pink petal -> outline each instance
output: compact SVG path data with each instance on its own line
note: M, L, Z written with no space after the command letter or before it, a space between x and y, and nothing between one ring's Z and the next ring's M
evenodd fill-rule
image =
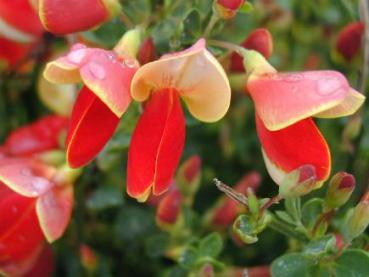
M55 187L43 195L38 198L36 205L36 209L41 228L46 238L49 242L53 242L62 236L70 220L73 206L73 187L68 185L61 187Z
M11 189L16 192L24 196L29 197L36 197L41 195L52 188L55 184L49 180L55 175L56 169L41 163L35 160L25 159L3 159L0 163L0 180Z
M270 74L252 77L248 82L247 87L255 103L257 113L269 130L278 130L293 124L301 120L330 109L341 103L347 96L350 88L345 77L338 72L332 71L309 71L311 72Z

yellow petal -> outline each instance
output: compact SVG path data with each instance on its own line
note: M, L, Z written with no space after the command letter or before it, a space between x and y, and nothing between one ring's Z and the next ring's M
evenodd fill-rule
M343 101L342 101L337 105L332 108L322 112L314 115L315 117L324 118L331 118L342 117L354 114L357 110L361 107L365 100L365 96L362 94L351 88L349 92Z

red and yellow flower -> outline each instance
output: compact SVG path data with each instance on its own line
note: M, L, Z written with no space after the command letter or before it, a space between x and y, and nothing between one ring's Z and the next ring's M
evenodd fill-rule
M131 93L134 100L141 102L146 101L144 111L138 122L133 134L128 154L127 179L127 191L130 196L142 201L146 200L151 191L156 195L161 194L167 190L176 168L183 150L185 139L185 120L181 105L180 98L186 103L190 113L196 118L205 122L213 122L222 118L228 110L230 102L230 87L226 74L216 59L206 48L204 39L200 39L195 45L181 52L165 55L158 60L144 65L137 71L132 80Z

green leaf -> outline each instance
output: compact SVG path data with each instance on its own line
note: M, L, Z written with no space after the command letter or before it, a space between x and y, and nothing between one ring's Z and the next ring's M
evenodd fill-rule
M334 235L330 234L320 238L311 242L305 246L303 252L309 255L316 256L323 256L327 254L333 254L335 250L336 240Z
M288 214L295 220L300 221L301 217L301 200L298 196L297 198L287 198L285 201L285 207Z
M179 263L184 267L190 269L191 269L192 266L194 266L198 258L198 251L193 247L187 247L182 253L182 254L179 259Z
M287 212L283 211L277 211L275 212L278 217L282 220L290 224L295 225L295 222Z
M99 211L105 209L119 206L123 204L123 196L120 190L117 186L101 186L91 194L91 196L87 199L86 204L88 209L95 211Z
M221 235L215 232L210 234L201 240L198 248L200 257L201 256L207 256L215 258L218 257L221 252L223 248L223 241L221 237Z
M335 277L365 277L369 276L369 254L363 250L355 249L351 249L346 251L336 260L334 265L335 273Z
M258 240L257 236L258 232L257 227L257 223L249 217L245 215L240 215L235 221L233 225L233 230L239 237L242 241L248 244L251 244L257 242Z
M302 254L295 253L291 253L280 257L273 262L271 266L272 277L293 277L300 276L298 277L310 276L309 272L314 265L313 260Z
M184 27L181 35L181 39L182 43L187 44L193 43L200 35L201 33L201 19L199 11L195 9L192 9L188 14L183 21L184 25Z
M157 234L150 237L146 240L146 251L148 255L149 256L154 258L162 256L164 254L167 247L169 243L169 237L165 234Z

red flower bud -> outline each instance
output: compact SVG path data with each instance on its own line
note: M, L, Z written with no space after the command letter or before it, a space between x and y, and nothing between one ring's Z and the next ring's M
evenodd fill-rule
M56 34L62 35L86 30L97 26L112 17L120 11L119 1L113 0L81 0L77 1L73 0L66 0L62 1L56 0L40 0L39 5L39 13L41 21L45 28L49 31Z
M250 33L246 39L240 44L247 49L256 51L263 55L267 59L270 57L273 51L273 39L271 33L267 29L263 28L259 28ZM243 59L240 55L236 53L232 53L231 60L230 70L234 72L243 72L244 70Z
M212 214L211 224L212 224L218 227L226 227L230 226L239 214L245 209L243 205L232 199L228 197L223 196L219 203L218 202L217 207ZM246 194L248 189L251 188L255 190L259 187L261 180L261 175L257 172L252 172L247 174L238 182L234 188L238 193Z
M58 149L59 143L59 137L62 131L66 130L68 123L68 119L64 117L56 116L46 116L30 124L19 128L18 128L9 135L4 144L6 150L8 154L15 156L27 156L50 150Z
M180 167L176 176L176 182L181 191L184 195L184 196L193 195L195 194L197 190L200 183L201 175L201 159L198 155L194 155L187 159Z
M154 43L152 38L150 36L143 41L139 50L138 56L138 60L141 65L148 63L157 59L157 55Z
M325 203L328 208L333 209L339 207L343 205L347 202L355 188L355 180L354 176L345 172L341 172L334 175L330 181L325 199Z
M216 13L217 11L218 16L225 19L229 19L235 16L237 12L238 9L242 6L245 1L246 0L218 0L214 1L214 6Z
M167 193L163 199L161 201L158 207L156 215L156 220L158 224L158 225L165 229L174 226L178 221L180 214L182 201L182 197L179 191L178 190L174 190L172 191Z
M339 234L333 234L335 235L336 243L336 249L337 251L341 251L343 248L345 244L344 245L344 241L341 235Z
M360 50L363 34L365 30L365 25L361 22L354 22L345 26L340 32L337 39L336 46L337 51L343 56L346 61L350 62L358 52Z
M88 245L82 244L80 247L80 252L81 262L84 267L88 270L90 271L94 271L96 269L98 261L98 259L95 253Z

